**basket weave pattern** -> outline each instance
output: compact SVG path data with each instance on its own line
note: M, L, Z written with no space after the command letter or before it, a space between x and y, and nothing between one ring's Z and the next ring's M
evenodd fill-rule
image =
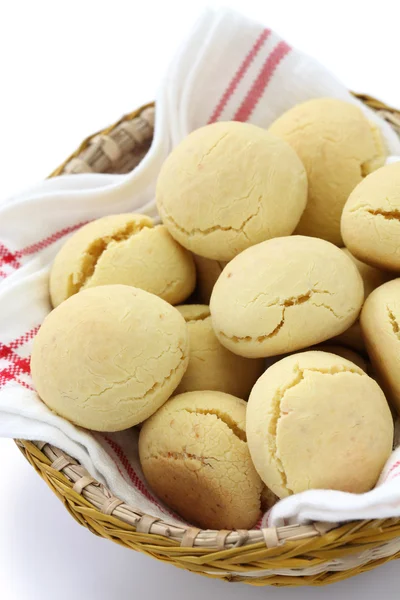
M16 440L18 447L76 520L95 534L188 570L228 581L239 581L255 585L322 585L344 579L377 566L389 560L400 557L400 519L389 519L351 522L341 526L318 523L304 526L297 525L249 531L215 531L172 525L127 505L94 479L73 459L60 450L46 443ZM150 147L154 129L154 105L150 104L125 116L115 124L85 140L80 146L51 176L88 172L125 173L133 169L142 159ZM360 99L382 115L400 135L400 112L368 96L358 95Z

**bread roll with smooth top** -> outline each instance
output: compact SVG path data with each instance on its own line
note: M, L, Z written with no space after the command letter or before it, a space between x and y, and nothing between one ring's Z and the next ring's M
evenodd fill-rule
M72 295L82 290L103 285L118 284L131 285L145 290L159 296L168 302L175 304L182 302L192 293L195 285L195 266L191 255L172 238L165 227L161 225L154 226L152 220L148 216L137 214L120 214L103 217L82 227L66 242L57 255L53 264L50 277L50 291L53 306L57 306Z
M234 122L219 122L201 128L193 132L174 149L164 163L158 179L156 193L158 210L162 220L172 235L180 244L198 255L222 261L228 261L246 248L266 239L291 234L295 228L306 205L307 191L307 180L304 168L299 158L287 143L261 128L246 123Z
M376 382L354 364L338 356L324 352L310 351L289 356L274 364L263 374L255 385L248 401L246 430L250 453L257 471L266 485L280 498L310 489L327 489L363 493L373 488L392 450L393 440L393 421L385 396Z
M349 197L344 208L341 221L341 227L343 239L350 252L361 261L378 268L400 273L400 161L385 166L365 178L354 190Z
M250 529L255 525L260 515L260 497L263 485L252 464L246 441L245 427L246 405L244 401L224 393L212 391L198 391L178 395L169 400L157 413L144 423L139 436L139 453L141 465L147 481L159 498L178 513L191 524L204 528L219 529Z
M188 335L185 321L177 310L157 296L131 286L113 285L89 289L71 297L60 305L47 316L34 341L31 362L32 377L37 391L44 403L52 410L73 423L97 431L116 431L126 429L148 418L169 398L179 383L187 367L188 361Z
M225 262L208 259L194 254L193 257L196 268L196 289L195 293L200 302L208 305L210 300L211 294L214 286L223 269L226 265Z
M264 361L260 359L248 359L234 354L228 350L218 341L213 329L209 307L205 305L184 305L176 307L187 322L189 337L189 365L175 393L202 390L215 390L228 393L247 400L252 387L264 369Z
M343 332L356 320L363 302L363 285L361 277L353 262L337 247L323 240L298 236L292 236L273 239L249 248L230 262L219 277L212 294L210 306L214 330L221 343L231 351L246 357L267 357L287 353L319 343Z
M381 286L372 292L366 301L361 312L360 321L362 332L369 356L379 379L382 384L389 399L396 410L400 415L400 279L394 279Z
M286 112L271 125L269 131L287 141L295 150L305 166L308 179L308 198L307 205L295 233L322 238L337 245L343 245L340 230L341 213L349 195L359 182L369 173L384 164L386 154L381 135L377 127L366 118L360 108L353 104L332 98L317 98L295 106Z

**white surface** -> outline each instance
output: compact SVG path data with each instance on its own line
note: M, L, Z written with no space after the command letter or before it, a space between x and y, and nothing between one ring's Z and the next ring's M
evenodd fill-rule
M44 177L73 150L83 137L154 97L157 83L177 44L204 4L200 1L136 2L115 0L108 2L71 0L67 3L44 1L14 0L0 5L0 46L2 86L0 124L0 197L5 197ZM322 589L286 589L252 588L209 580L178 570L95 537L75 523L61 504L34 472L11 441L0 440L2 487L0 497L0 568L1 598L5 600L123 599L128 598L168 599L216 597L233 599L270 597L279 598L355 598L362 594L366 600L381 594L389 600L398 596L398 564L394 562L351 580ZM286 38L288 42L316 56L352 89L370 93L400 108L400 90L397 77L399 2L380 1L379 12L372 11L367 0L347 2L235 0L230 5L263 21Z

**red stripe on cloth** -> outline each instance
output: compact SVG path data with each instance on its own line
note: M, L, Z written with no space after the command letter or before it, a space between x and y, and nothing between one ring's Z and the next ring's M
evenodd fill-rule
M19 357L10 347L0 344L0 358L4 358L10 362L9 366L0 371L0 388L10 381L14 380L19 384L28 389L35 390L32 386L22 380L18 379L20 375L30 375L30 359Z
M284 57L290 52L291 48L285 41L280 41L265 61L257 77L244 100L234 116L233 120L244 122L248 120L268 85L277 67Z
M26 256L34 254L46 248L68 234L78 229L88 223L85 221L72 226L67 227L41 240L18 251L12 252L2 244L0 242L0 266L9 265L15 269L19 269L22 265L20 259ZM0 270L0 278L5 278L9 275L4 270Z
M14 253L1 243L0 244L0 265L2 265L6 264L11 266L15 269L18 269L21 265L18 259L18 254L19 253L15 252Z
M385 477L385 480L387 480L393 471L400 467L400 461L398 461L392 465Z
M19 257L30 255L40 251L44 249L57 241L66 235L78 229L89 222L85 221L72 226L67 227L59 231L36 243L26 247L15 254Z
M7 382L15 379L15 374L13 373L11 368L7 368L0 371L0 387L4 386Z
M14 350L18 348L26 343L35 337L36 334L40 328L40 326L38 325L18 338L12 341L7 344L8 347Z
M262 526L263 520L264 515L262 515L259 519L255 525L253 529L260 530Z
M226 105L244 76L261 48L271 33L271 29L264 29L259 36L248 53L229 84L218 103L208 122L208 124L215 122L221 115Z
M15 350L31 340L36 334L39 328L39 325L31 330L7 344L0 343L0 358L7 360L10 363L7 367L0 371L0 387L2 387L8 382L13 380L22 386L33 391L35 391L33 387L19 378L20 375L30 375L30 357L25 358L18 355Z
M103 435L103 438L108 444L115 453L121 462L134 486L150 501L154 503L161 508L162 508L148 491L143 484L132 467L128 459L120 446L116 442L105 435Z
M8 346L4 345L0 343L0 358L8 359L19 371L19 373L23 373L30 374L30 359L26 358L22 358L17 354Z
M23 381L18 378L15 378L15 382L29 390L34 392L36 391L33 386Z
M123 472L118 463L116 458L110 454L109 455L110 457L113 461L119 473L124 480L128 482L129 478L126 473ZM98 440L101 445L102 445L103 440L109 443L109 441L104 434L97 432L93 432L92 430L92 434L94 438Z
M33 387L29 384L18 378L18 376L20 373L13 365L8 368L0 371L0 388L4 387L8 382L13 381L26 388L32 391L35 391Z
M102 434L102 438L106 441L119 459L124 467L132 483L147 499L153 503L164 513L184 523L189 524L173 511L169 510L158 502L158 500L151 495L135 472L121 447L113 440L112 440L104 434ZM125 479L120 470L117 463L115 463L119 471L124 478Z

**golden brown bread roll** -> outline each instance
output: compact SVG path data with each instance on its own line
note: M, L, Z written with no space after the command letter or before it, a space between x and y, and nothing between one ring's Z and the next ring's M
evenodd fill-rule
M219 529L251 529L260 517L260 497L263 485L252 464L246 441L245 427L246 405L244 401L224 393L212 391L199 391L181 394L172 398L152 417L145 422L141 429L139 441L139 452L142 469L149 484L160 498L190 523L204 528Z

